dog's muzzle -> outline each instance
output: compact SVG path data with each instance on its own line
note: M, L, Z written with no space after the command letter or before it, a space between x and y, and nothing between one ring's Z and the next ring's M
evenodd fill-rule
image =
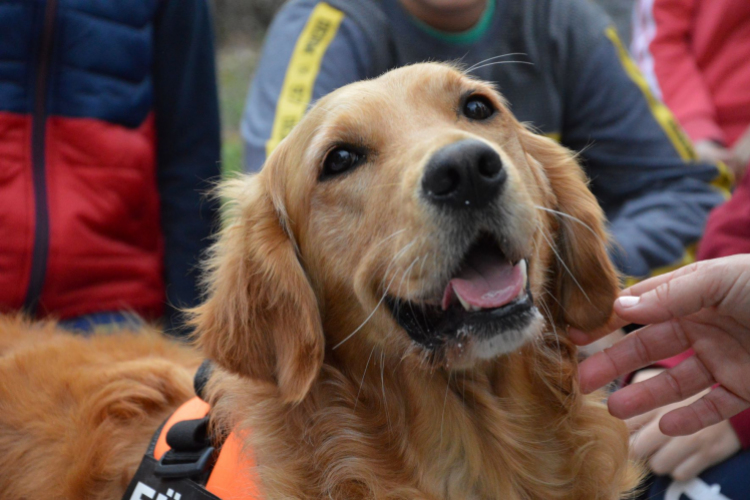
M534 304L528 281L528 259L522 259L514 263L510 263L492 237L482 236L470 249L456 272L445 287L439 304L428 302L413 302L390 296L387 300L391 311L397 322L416 343L429 350L436 350L449 344L471 339L477 341L489 340L499 336L507 336L507 346L518 344L518 338L539 314Z

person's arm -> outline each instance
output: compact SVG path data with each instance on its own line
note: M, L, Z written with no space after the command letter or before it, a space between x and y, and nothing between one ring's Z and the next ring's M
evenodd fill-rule
M251 85L241 126L245 147L245 168L249 173L260 170L268 153L272 151L302 117L313 101L342 86L370 76L371 56L371 45L358 25L341 11L325 3L312 1L291 1L277 15L267 33L262 54Z
M157 151L157 172L161 203L161 221L165 244L165 277L168 307L167 330L178 325L178 308L195 306L199 299L199 257L208 244L209 237L218 215L218 204L204 196L220 175L220 130L214 56L214 44L210 13L206 0L165 0L160 7L154 33L155 43L154 65L153 69Z
M693 141L709 140L721 144L725 144L724 134L717 124L715 107L706 83L695 59L694 52L691 48L695 11L697 0L640 0L636 6L633 46L635 58L653 90L670 108Z
M631 277L642 278L661 271L665 267L692 261L691 247L700 239L709 211L724 201L729 191L710 185L724 179L717 165L697 161L691 144L665 106L651 94L647 84L612 29L592 5L580 1L569 4L579 9L569 35L569 52L563 76L566 117L561 141L571 149L578 150L591 181L591 187L609 218L615 242L612 257L620 271Z

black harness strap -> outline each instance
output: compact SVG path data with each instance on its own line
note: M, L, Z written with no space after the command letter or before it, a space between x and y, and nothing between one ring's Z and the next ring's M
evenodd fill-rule
M155 447L166 421L157 429L150 442L143 459L122 500L222 500L204 488L213 468L221 443L217 443L218 448L213 446L209 433L209 416L203 418L177 422L167 431L166 439L170 449L157 461L154 456ZM197 395L203 399L205 387L211 373L211 364L207 359L201 366L195 376L194 383Z

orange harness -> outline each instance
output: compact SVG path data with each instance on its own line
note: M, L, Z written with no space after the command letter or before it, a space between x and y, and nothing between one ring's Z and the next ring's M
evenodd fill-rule
M208 414L211 406L196 396L179 407L165 423L161 429L156 440L149 449L123 500L201 500L205 499L236 500L261 500L257 481L254 473L256 464L253 458L242 453L242 441L234 432L229 435L219 450L213 467L208 474L208 478L204 485L185 477L172 477L160 470L165 468L162 464L164 457L171 449L167 441L167 434L175 425L181 422L203 420ZM216 455L211 448L207 448L205 455Z

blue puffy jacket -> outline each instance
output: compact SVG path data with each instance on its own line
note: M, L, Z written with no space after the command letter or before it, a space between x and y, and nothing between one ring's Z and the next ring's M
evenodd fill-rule
M0 311L24 310L38 316L53 315L64 319L101 311L132 310L152 319L173 311L164 304L179 306L196 303L196 260L205 244L216 214L216 206L201 199L208 180L219 176L220 139L211 24L206 0L6 0L0 3L0 254Z

